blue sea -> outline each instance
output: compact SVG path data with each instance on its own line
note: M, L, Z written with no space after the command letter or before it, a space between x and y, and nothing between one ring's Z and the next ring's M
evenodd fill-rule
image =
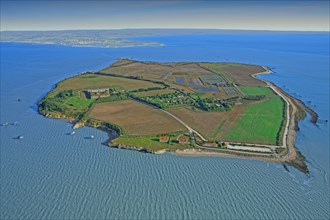
M1 43L1 123L18 121L18 125L1 126L1 160L0 219L192 219L329 219L330 194L329 189L329 124L323 121L329 119L329 34L283 34L174 35L170 36L134 38L143 41L154 41L164 43L164 47L97 48L9 43ZM100 69L109 65L120 57L131 57L138 60L151 61L218 61L250 63L274 67L274 74L259 76L276 84L292 95L300 99L313 108L319 114L321 121L317 125L311 124L309 116L299 123L300 130L297 135L296 146L306 158L311 175L307 176L291 166L287 172L280 164L246 159L223 157L191 157L176 156L169 154L155 155L109 148L100 143L107 139L106 133L87 127L78 129L75 136L66 135L71 129L71 124L64 120L48 119L39 115L36 110L37 101L55 86L58 81L84 71ZM25 136L23 140L13 139L19 135ZM96 139L85 139L93 134Z

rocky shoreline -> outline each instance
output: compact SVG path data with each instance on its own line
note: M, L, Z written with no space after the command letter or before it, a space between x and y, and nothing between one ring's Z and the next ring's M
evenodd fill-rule
M307 175L309 175L309 171L306 163L305 158L297 148L295 145L296 135L299 130L299 121L305 118L307 113L311 115L311 123L316 124L318 120L318 115L313 109L309 107L300 100L290 95L277 86L273 83L262 79L256 78L256 75L261 74L269 74L273 72L267 67L264 67L265 71L251 76L264 82L270 86L275 88L275 92L282 96L289 105L289 115L290 117L288 123L288 131L286 135L283 140L287 141L286 142L286 149L284 153L277 158L278 162L282 163L286 169L286 164L290 165L305 173Z
M299 129L298 125L300 120L303 120L306 116L305 114L307 113L311 115L311 120L310 118L311 123L316 124L318 119L318 114L314 110L307 106L301 101L291 96L276 86L276 87L287 99L290 104L290 113L291 117L290 121L288 134L286 138L287 140L287 149L285 154L281 156L280 160L282 164L283 163L293 166L308 175L309 175L309 170L306 163L305 158L297 148L295 144L296 136Z

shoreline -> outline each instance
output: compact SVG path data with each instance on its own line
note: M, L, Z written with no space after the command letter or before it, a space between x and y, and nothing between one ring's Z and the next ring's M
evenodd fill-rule
M287 171L286 165L291 165L309 176L309 171L305 162L305 158L296 147L294 143L296 139L296 134L299 129L298 124L305 112L309 113L311 116L311 122L316 124L318 117L317 113L300 100L293 97L271 82L255 77L260 74L269 74L273 72L269 68L262 66L265 71L249 75L252 77L263 82L279 96L283 99L286 104L286 114L287 114L285 126L285 130L283 136L282 146L275 146L278 147L284 147L285 149L284 153L278 154L274 152L267 154L262 152L240 151L229 149L208 148L206 147L189 148L182 150L173 150L163 149L156 151L141 147L121 146L112 144L112 140L121 134L101 123L92 124L82 121L78 121L61 113L46 114L41 111L38 104L38 113L46 117L51 118L66 119L72 124L74 129L75 129L81 126L86 126L98 129L107 133L109 138L101 144L114 148L133 150L146 153L158 154L169 153L181 156L214 156L240 158L260 160L263 161L281 163ZM63 81L63 80L55 84L55 89L59 83ZM242 144L250 145L254 143L244 143ZM52 90L47 93L48 94L54 90Z

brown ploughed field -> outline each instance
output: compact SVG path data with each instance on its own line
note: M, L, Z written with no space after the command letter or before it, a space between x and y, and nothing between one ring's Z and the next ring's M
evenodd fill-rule
M131 100L123 100L125 101L120 101L108 103L100 103L95 105L91 112L89 116L96 119L113 123L119 126L126 131L126 134L131 135L150 135L167 133L181 131L185 131L186 128L170 116L163 112L157 109L138 102Z
M135 90L141 88L159 87L159 85L151 82L125 78L119 77L106 76L97 74L81 74L83 75L76 76L72 78L67 79L64 81L59 83L57 89L58 90L62 91L63 90L74 89L72 90L81 89L88 89L108 87L113 87L111 86L119 87L125 90Z
M230 80L237 83L238 84L248 86L254 86L259 85L264 86L267 85L263 82L259 80L252 78L251 75L257 73L264 72L265 70L262 66L246 64L226 63L203 63L202 65L215 72L218 73L225 75Z
M209 112L195 111L188 107L177 107L166 109L171 113L179 118L186 123L186 124L202 134L202 135L211 140L222 140L225 133L230 130L230 129L236 122L239 117L244 111L245 105L240 105L234 107L231 111L223 112Z
M129 60L120 60L113 65L100 71L102 73L108 73L127 76L138 76L147 79L162 80L166 80L168 76L173 75L198 76L201 74L210 72L200 67L197 63L186 63L182 62L174 63L165 63L145 62L141 62Z

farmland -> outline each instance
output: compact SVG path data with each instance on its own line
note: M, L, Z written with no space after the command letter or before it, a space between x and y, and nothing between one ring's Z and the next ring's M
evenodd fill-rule
M247 86L256 86L258 85L265 86L264 82L257 79L251 77L252 74L260 73L265 71L266 70L262 67L257 65L251 65L235 63L203 63L203 67L204 66L210 70L217 73L222 73L227 79L236 84Z
M241 142L267 144L276 144L279 139L278 135L281 129L281 123L283 119L283 102L278 96L273 96L265 101L257 102L236 106L230 111L222 112L211 112L195 111L188 107L169 108L168 111L185 121L190 126L195 129L206 137L211 140L219 140Z
M226 84L226 81L223 76L217 74L211 73L205 73L207 74L203 74L201 77L203 81L204 82L210 84L208 85L222 84Z
M160 85L150 82L132 79L126 78L107 76L91 73L87 74L82 74L72 78L70 78L59 83L55 91L61 91L70 89L75 90L83 90L96 88L109 87L116 87L117 89L128 90L134 90L142 88L156 87Z
M185 127L175 120L168 115L154 108L140 103L136 101L130 100L126 100L122 101L107 103L100 103L95 105L90 114L89 117L104 121L113 123L119 126L124 130L127 135L149 135L166 133L186 130Z
M224 139L229 141L250 142L254 142L266 144L276 144L277 136L280 131L281 125L283 118L283 113L282 115L284 104L280 97L273 97L265 101L247 106L244 111L239 117L233 127L224 135Z
M109 74L113 74L123 76L133 76L138 77L143 79L166 80L172 76L178 77L183 76L184 78L189 77L195 77L201 74L209 72L198 65L198 63L186 62L167 63L147 62L141 62L132 60L122 59L111 65L111 66L100 71L102 73Z
M50 117L62 117L74 119L81 124L98 125L102 122L116 129L121 135L111 143L118 145L145 148L154 151L160 150L165 148L169 150L182 149L188 147L177 142L178 135L188 131L193 133L187 134L190 140L194 140L193 131L202 136L204 141L231 141L253 143L276 144L283 133L283 102L265 83L250 76L266 69L256 65L231 63L185 62L160 63L152 62L142 62L126 59L121 59L105 69L94 72L85 73L62 81L57 84L56 88L39 102L39 112ZM165 134L171 136L171 141L167 143L159 142L159 136ZM190 142L190 146L197 147L196 143ZM105 91L101 98L99 91ZM218 146L211 142L210 146ZM93 97L89 94L93 91Z
M195 129L210 140L221 140L223 137L223 133L229 130L235 123L238 117L244 110L244 106L238 106L234 107L231 111L221 112L212 112L198 111L194 110L190 107L179 107L169 108L168 111L181 119L191 127Z
M244 94L248 96L261 95L268 95L273 94L272 90L267 87L257 86L253 86L249 87L245 86L240 86L239 88Z
M225 92L228 96L229 97L235 97L239 96L239 94L236 89L237 88L231 87L223 87L223 88Z

